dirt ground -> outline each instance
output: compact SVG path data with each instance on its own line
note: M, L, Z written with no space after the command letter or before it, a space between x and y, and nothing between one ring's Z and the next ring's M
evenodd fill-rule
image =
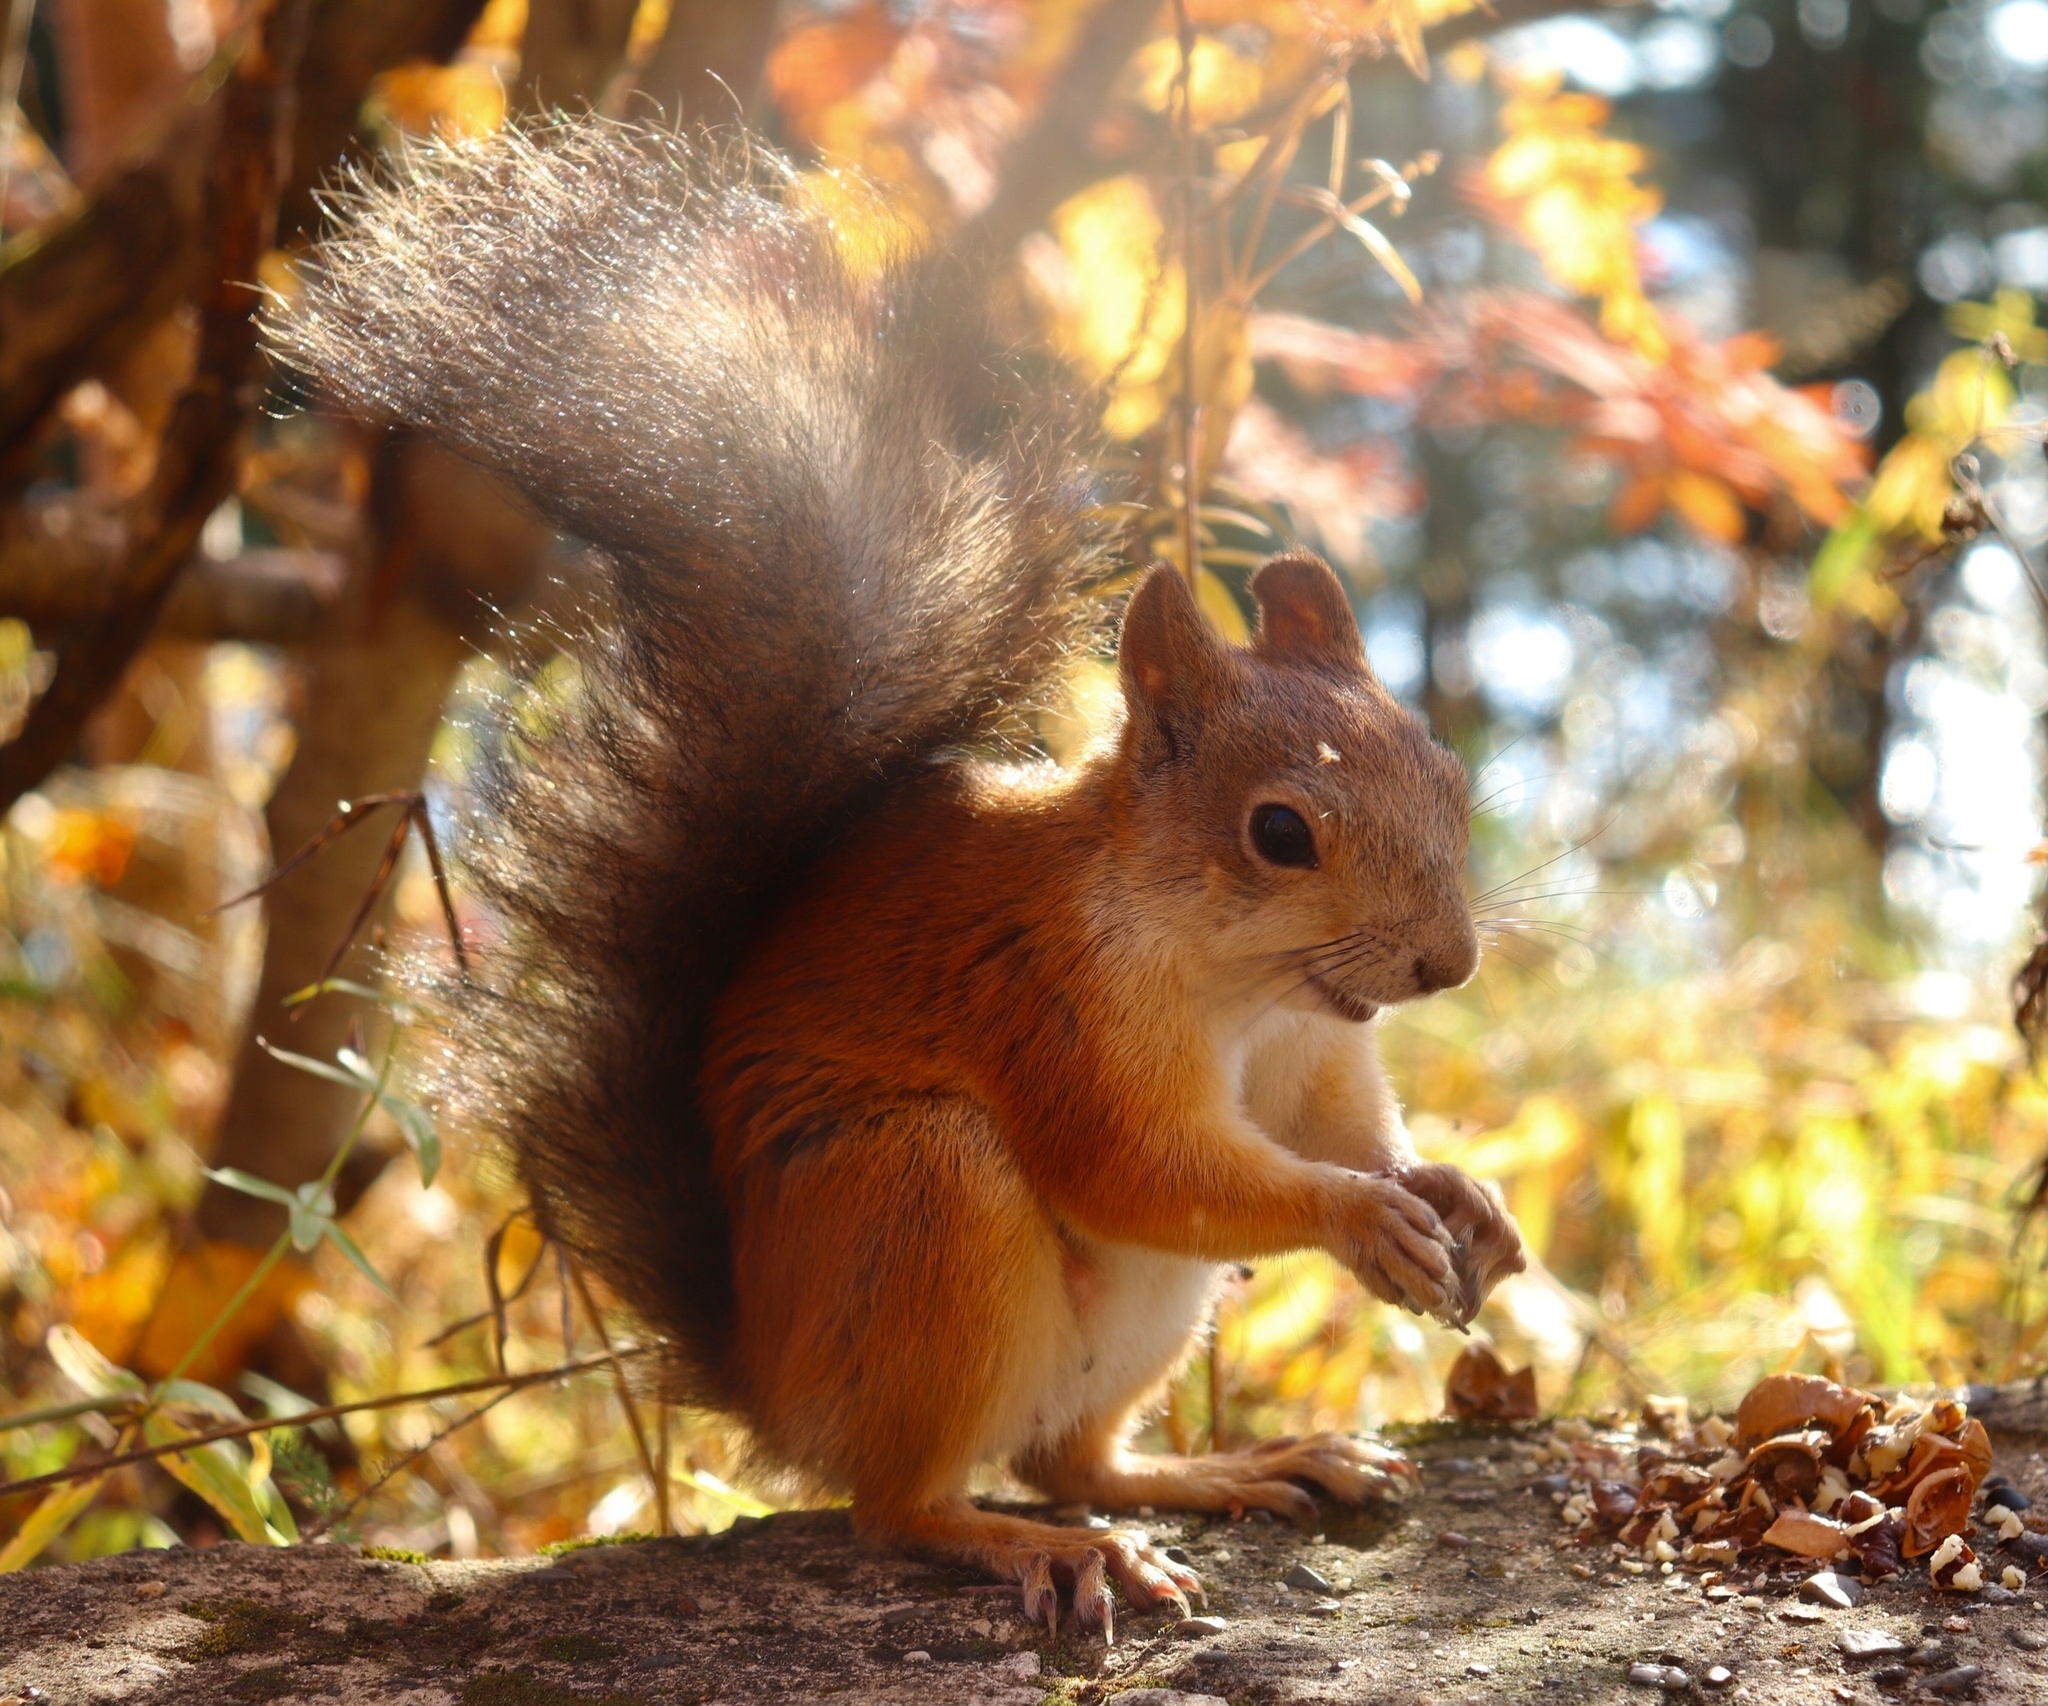
M1708 1595L1695 1572L1625 1574L1603 1549L1553 1544L1561 1532L1553 1500L1523 1483L1505 1432L1436 1432L1409 1447L1424 1470L1422 1490L1391 1512L1329 1513L1314 1535L1262 1520L1139 1519L1159 1542L1179 1546L1208 1582L1210 1627L1124 1613L1116 1642L1022 1626L1014 1596L962 1576L863 1551L840 1512L786 1513L723 1537L594 1545L546 1559L408 1563L337 1545L144 1552L0 1579L0 1700L96 1703L371 1701L397 1706L555 1706L822 1700L1032 1706L1120 1699L1124 1706L1330 1701L1442 1706L1508 1701L1649 1703L1663 1694L1803 1706L1886 1701L2048 1702L2048 1587L1970 1595L1933 1592L1920 1571L1872 1588L1848 1610L1806 1603L1796 1590L1809 1565L1759 1583L1752 1569ZM1998 1467L2048 1511L2048 1437L1998 1434ZM1892 1650L1850 1657L1856 1635Z

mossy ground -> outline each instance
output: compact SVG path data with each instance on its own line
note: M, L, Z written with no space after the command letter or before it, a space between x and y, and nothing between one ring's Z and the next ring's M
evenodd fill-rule
M1222 1697L1233 1706L1336 1702L1407 1706L1424 1694L1446 1706L1538 1698L1550 1706L1642 1706L1627 1669L1635 1661L1730 1665L1750 1706L1809 1706L1842 1690L1877 1700L1873 1661L1844 1659L1835 1642L1842 1628L1885 1628L1910 1645L1943 1642L1956 1666L1981 1665L1977 1700L2048 1700L2048 1616L2027 1594L1997 1605L1933 1592L1912 1576L1878 1589L1850 1613L1800 1606L1789 1572L1748 1605L1708 1602L1696 1581L1607 1573L1605 1554L1560 1548L1555 1506L1517 1484L1502 1439L1444 1433L1410 1447L1431 1468L1418 1495L1394 1512L1322 1513L1312 1534L1269 1522L1149 1517L1141 1525L1182 1551L1208 1582L1222 1633L1176 1640L1167 1617L1125 1612L1114 1649L1096 1636L1024 1626L1015 1597L981 1580L860 1547L842 1512L788 1514L728 1536L577 1548L543 1559L417 1565L334 1546L138 1553L0 1578L0 1684L108 1706L376 1701L379 1706L693 1706L802 1698L909 1706L1114 1706L1115 1696L1146 1685ZM2048 1440L1998 1439L1998 1464L2048 1507ZM1292 1564L1311 1567L1334 1588L1329 1600L1281 1584Z

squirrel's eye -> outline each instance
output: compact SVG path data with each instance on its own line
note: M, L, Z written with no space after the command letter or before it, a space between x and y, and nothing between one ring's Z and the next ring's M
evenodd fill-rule
M1251 819L1251 837L1256 850L1266 860L1277 865L1312 868L1318 863L1311 829L1301 815L1285 805L1266 804L1255 807Z

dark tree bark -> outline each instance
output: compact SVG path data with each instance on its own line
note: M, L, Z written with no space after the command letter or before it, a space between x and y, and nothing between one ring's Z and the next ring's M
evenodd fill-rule
M676 0L663 36L638 75L637 92L671 119L720 123L752 115L757 103L778 11L776 0Z
M105 616L60 653L55 676L12 743L0 751L0 810L4 810L72 753L85 722L147 639L178 570L193 549L206 519L233 487L239 438L254 401L258 364L252 280L273 238L277 194L291 123L297 62L304 38L306 0L276 0L248 41L219 99L217 130L207 174L201 240L213 280L202 299L197 371L170 419L150 486L138 508L143 521Z

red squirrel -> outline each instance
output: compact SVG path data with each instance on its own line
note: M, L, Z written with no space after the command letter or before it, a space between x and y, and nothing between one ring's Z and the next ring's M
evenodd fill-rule
M1391 1452L1333 1433L1194 1458L1135 1456L1125 1442L1200 1338L1225 1263L1311 1247L1329 1251L1382 1299L1461 1325L1524 1255L1497 1191L1414 1156L1374 1047L1381 1010L1465 982L1478 960L1465 883L1469 793L1464 768L1373 677L1344 588L1320 560L1288 551L1255 574L1256 637L1240 648L1214 634L1177 571L1155 567L1128 600L1117 639L1122 725L1070 768L1017 757L1016 732L1092 636L1111 555L1088 396L1000 333L985 282L963 268L849 245L800 177L766 150L584 120L407 153L379 182L358 181L271 334L274 346L342 403L435 436L509 478L547 520L591 546L586 610L555 643L570 661L483 718L458 860L499 929L473 985L441 991L436 1072L444 1093L508 1141L544 1226L635 1312L664 1355L663 1393L742 1420L763 1456L850 1500L863 1534L1017 1583L1028 1615L1054 1622L1063 1587L1082 1626L1112 1631L1112 1580L1135 1606L1187 1605L1200 1582L1134 1530L1073 1528L974 1505L969 1474L996 1463L1061 1504L1288 1514L1381 1496L1403 1466Z

